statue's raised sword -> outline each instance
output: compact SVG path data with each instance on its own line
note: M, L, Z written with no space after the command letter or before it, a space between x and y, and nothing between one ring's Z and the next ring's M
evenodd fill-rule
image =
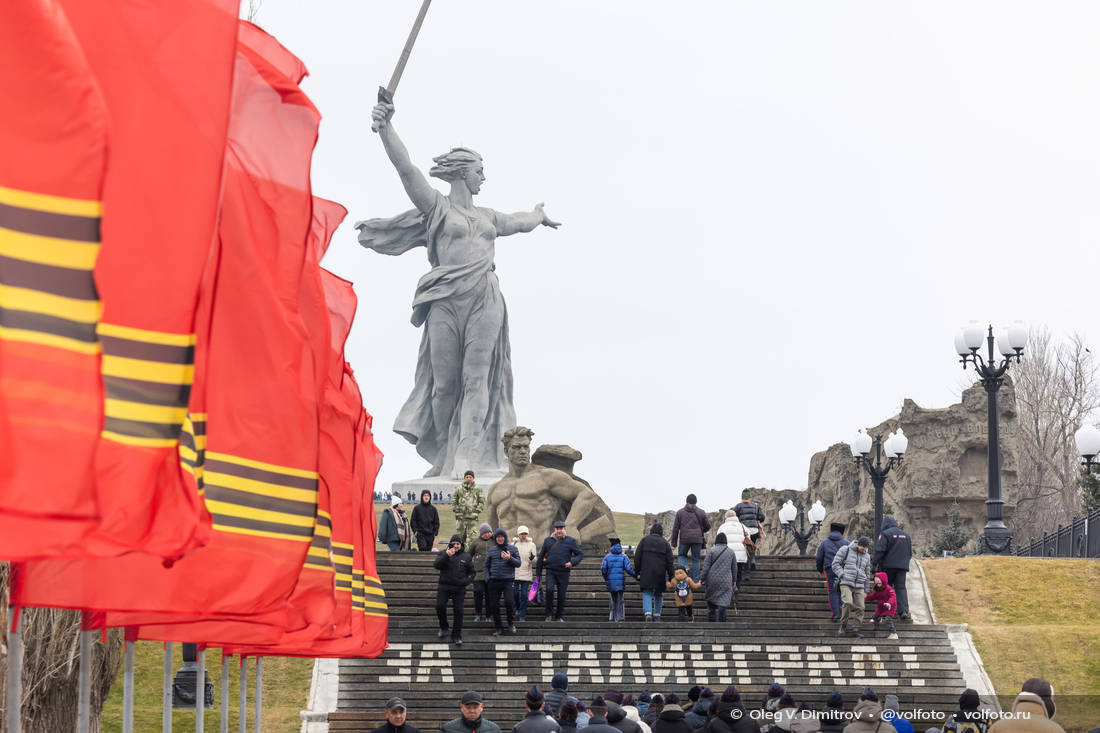
M420 10L408 37L387 87L379 87L378 94L378 102L393 103L393 97L404 70L429 7L431 0L423 0ZM377 125L372 123L372 131L377 132Z

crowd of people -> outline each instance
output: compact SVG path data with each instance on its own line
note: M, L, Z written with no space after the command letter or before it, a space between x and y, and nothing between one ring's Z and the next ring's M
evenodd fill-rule
M585 557L577 540L567 534L564 522L554 522L553 533L537 546L526 526L517 527L516 537L510 539L507 530L478 521L485 509L485 497L470 470L451 495L457 530L434 563L439 575L436 604L440 639L450 634L453 642L460 645L466 587L473 588L474 620L493 619L493 636L516 632L515 621L526 621L528 604L537 598L542 603L546 621L564 621L570 573ZM663 525L655 522L630 556L614 536L600 566L608 593L608 620L624 621L627 577L635 579L642 592L642 610L647 623L661 620L665 592L672 592L679 621L694 622L697 593L706 603L707 621L724 622L733 599L754 568L757 544L764 538L764 510L746 489L739 504L726 512L709 549L706 545L711 522L693 494L688 494L684 506L675 513L670 540L665 539ZM886 516L874 545L867 535L852 541L844 538L845 524L831 523L829 535L816 548L816 570L826 579L831 619L838 622L838 635L863 637L865 602L874 602L873 633L885 626L889 640L898 640L895 619L910 620L905 582L912 555L911 539L893 517ZM406 518L400 497L395 494L379 522L379 539L393 551L410 550L414 542L420 551L432 550L441 524L429 490L424 490L410 518ZM447 606L452 607L451 622L447 618Z
M720 692L694 684L682 700L675 692L651 693L645 689L636 696L611 689L585 703L568 692L569 679L560 671L553 676L549 693L532 686L524 696L525 715L511 727L512 733L573 733L584 728L589 733L852 733L915 733L914 719L924 733L1065 733L1053 719L1056 711L1052 686L1042 677L1025 680L1008 716L984 712L978 692L967 688L958 698L958 708L936 727L926 728L927 717L902 711L897 694L881 696L869 686L855 699L848 699L836 689L809 699L798 699L778 683L770 684L763 698L750 699L732 684ZM441 726L442 733L500 733L502 726L485 717L485 701L477 691L469 690L460 697L459 716ZM392 697L385 705L386 722L371 733L421 733L408 722L408 707L401 697Z

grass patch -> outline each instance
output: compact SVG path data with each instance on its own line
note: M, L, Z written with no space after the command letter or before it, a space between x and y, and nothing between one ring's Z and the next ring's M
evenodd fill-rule
M644 515L640 514L621 512L612 512L620 539L627 544L636 545L642 536ZM437 505L440 521L440 530L437 539L437 546L442 547L445 542L454 534L456 523L453 511L450 504ZM388 504L379 503L374 505L376 521L380 521L381 513L389 508ZM376 542L376 550L384 552L389 550L386 546ZM408 504L404 504L406 515L411 517L411 508ZM531 537L538 544L544 538Z
M1100 695L1100 626L1096 625L1097 603L1100 598L1100 563L1094 560L1052 559L983 556L923 560L937 620L944 624L967 623L985 667L1004 707L1009 708L1024 679L1041 676L1053 683L1058 710L1056 720L1067 730L1088 730L1096 725Z
M262 729L275 733L291 733L300 729L301 721L298 713L307 706L313 663L312 659L280 658L265 658L263 664L263 694ZM161 731L161 700L163 665L163 648L159 642L137 642L135 650L135 682L134 731ZM103 709L100 729L102 733L120 733L122 729L122 707L123 677L121 669ZM221 660L217 650L209 650L206 656L206 667L215 692L215 707L205 712L205 730L218 730L221 705ZM238 657L230 659L229 729L233 731L238 729L240 667ZM254 720L255 661L249 659L247 673L247 715L250 731ZM176 710L173 714L173 731L195 731L195 716L193 711ZM181 645L174 643L173 676L183 663Z

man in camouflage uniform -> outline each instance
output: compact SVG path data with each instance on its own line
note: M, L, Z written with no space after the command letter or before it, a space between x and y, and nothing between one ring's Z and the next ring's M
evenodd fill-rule
M464 482L454 489L451 499L452 506L456 521L456 533L463 536L465 546L469 549L478 535L478 529L482 514L485 508L485 498L482 489L476 484L474 473L468 470L464 475Z

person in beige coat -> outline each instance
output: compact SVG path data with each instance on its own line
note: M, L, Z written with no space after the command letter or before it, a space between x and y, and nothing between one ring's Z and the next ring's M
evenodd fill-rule
M858 702L853 709L854 719L844 727L843 733L884 733L897 733L895 728L889 723L881 719L883 709L875 692L870 688L865 688Z
M1056 709L1053 699L1053 689L1051 683L1042 678L1031 678L1023 683L1022 690L1015 699L1012 708L1013 717L999 719L988 729L988 733L1064 733L1064 729L1057 723L1053 721Z
M515 571L514 588L514 604L519 620L525 621L528 603L528 593L534 577L534 563L538 549L534 542L529 538L529 528L525 525L520 525L517 530L518 537L512 541L519 553L521 564Z

